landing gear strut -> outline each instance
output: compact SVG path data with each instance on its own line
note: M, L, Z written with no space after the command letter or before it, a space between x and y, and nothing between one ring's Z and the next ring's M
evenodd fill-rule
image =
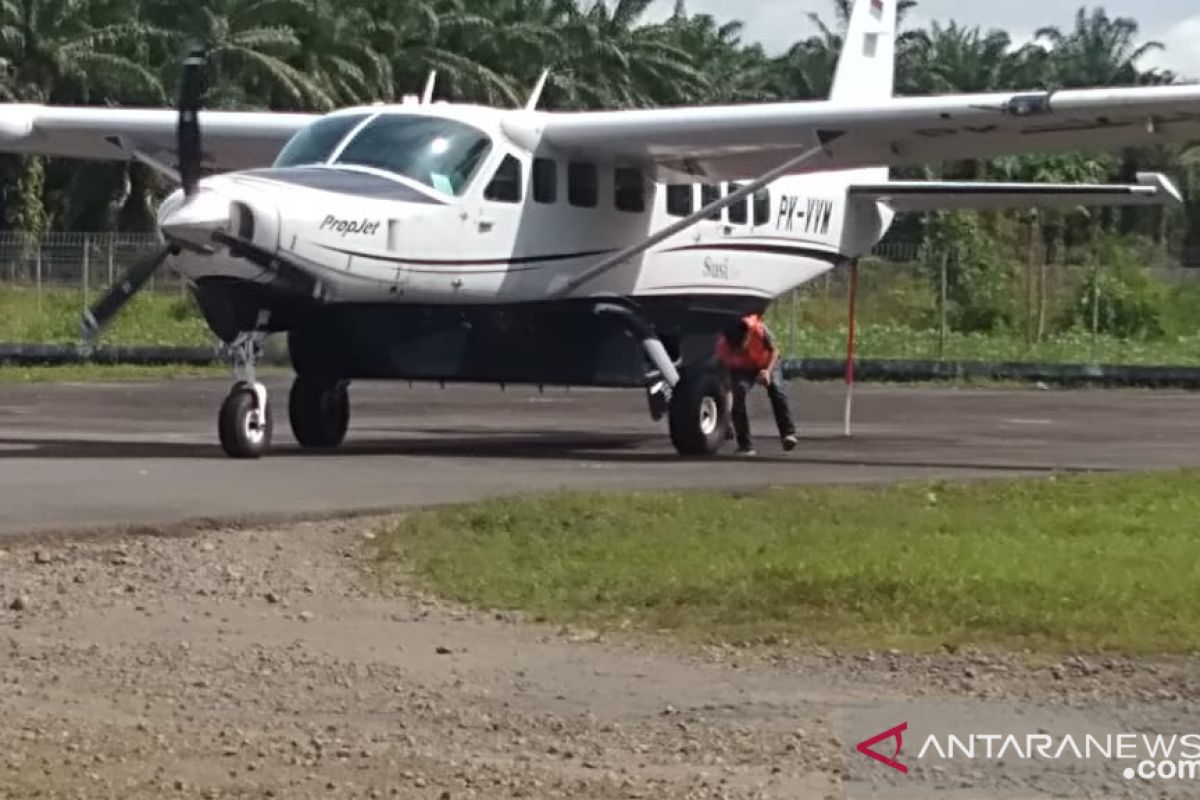
M219 436L223 450L232 458L245 459L259 459L270 447L273 431L273 420L265 386L256 378L256 363L261 356L264 333L256 331L240 333L231 345L234 367L235 383L220 409L218 424Z
M633 307L611 303L601 303L594 308L595 313L613 315L623 320L632 334L640 341L647 359L655 370L648 376L647 401L652 418L657 422L664 415L668 416L670 438L678 453L685 456L713 456L724 446L730 418L725 389L717 371L699 363L681 371L652 327Z

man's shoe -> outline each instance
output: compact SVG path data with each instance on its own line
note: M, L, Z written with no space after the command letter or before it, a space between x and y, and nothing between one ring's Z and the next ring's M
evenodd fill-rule
M757 452L752 448L740 448L735 452L735 456L740 457L753 457L757 455Z
M793 435L783 437L782 442L784 451L789 452L793 451L797 447L798 443L797 436Z

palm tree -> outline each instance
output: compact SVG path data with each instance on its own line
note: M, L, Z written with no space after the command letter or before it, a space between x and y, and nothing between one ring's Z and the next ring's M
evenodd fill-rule
M0 61L6 66L2 94L9 99L30 102L80 103L113 102L164 103L164 88L148 62L152 42L163 39L166 34L141 20L137 3L127 0L86 4L75 0L9 0L0 4ZM0 197L6 227L37 233L50 223L43 200L47 179L44 158L7 156L0 160ZM109 188L103 183L87 187L93 193Z
M1102 8L1097 7L1089 14L1086 7L1080 7L1076 15L1074 29L1067 34L1055 27L1043 27L1036 32L1036 39L1045 39L1052 47L1058 85L1072 87L1103 85L1131 85L1145 82L1145 75L1137 64L1148 53L1164 48L1157 40L1138 44L1139 24L1131 18L1110 18Z
M266 107L282 109L327 110L336 106L335 98L318 76L305 73L299 67L302 44L295 28L285 21L298 17L306 18L314 13L314 7L303 0L206 0L202 3L181 5L175 0L143 0L155 20L178 31L175 52L166 58L165 70L173 77L177 72L177 59L184 40L200 42L207 50L209 91L205 99L206 104L217 107Z
M350 105L392 99L394 95L392 70L389 60L372 45L371 38L380 25L364 7L333 0L304 0L288 17L300 42L300 54L297 65L302 73L317 81L326 95L339 105Z
M820 20L814 16L814 21L818 26L819 34L792 46L784 56L774 60L772 67L774 75L773 87L781 98L793 100L810 100L827 98L831 91L833 79L842 47L842 37L832 31Z
M135 2L85 4L76 0L8 0L0 4L0 58L7 66L6 94L22 101L71 103L116 101L161 103L166 99L162 84L147 63L149 43L165 36L165 32L142 22Z
M674 46L690 54L694 66L705 78L703 92L691 100L698 103L717 103L773 100L778 97L771 85L774 77L770 62L759 45L747 47L740 41L744 26L739 20L721 24L713 16L706 14L688 15L684 0L678 0L674 13L665 26L666 35Z
M502 45L497 43L498 32L502 27L491 17L489 4L481 10L478 3L470 3L473 10L468 11L466 0L364 0L363 6L376 22L367 38L377 52L387 54L391 64L393 86L399 94L419 93L430 70L438 71L438 94L449 99L500 105L517 103L518 92L506 71L507 65ZM506 56L510 60L518 49Z
M692 102L708 93L706 77L694 64L692 56L674 40L671 25L646 25L638 24L653 0L618 0L611 11L603 0L594 0L586 10L563 2L563 26L557 39L551 77L554 105L571 108L597 107L622 108Z
M1011 41L1007 33L995 29L984 34L979 27L964 27L953 21L946 25L934 21L928 30L916 31L910 39L906 76L911 92L919 94L957 92L985 92L1005 88L1015 88L1018 83L1013 73L1020 71L1021 63L1010 56Z

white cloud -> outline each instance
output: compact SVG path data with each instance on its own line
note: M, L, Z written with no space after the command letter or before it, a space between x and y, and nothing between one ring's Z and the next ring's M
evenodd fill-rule
M1200 79L1200 14L1182 20L1155 37L1165 45L1165 51L1155 52L1148 55L1143 62L1147 67L1170 69L1187 78Z

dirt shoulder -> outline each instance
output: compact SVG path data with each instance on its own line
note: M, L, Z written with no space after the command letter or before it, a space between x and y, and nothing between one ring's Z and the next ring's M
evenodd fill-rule
M1200 672L1193 661L1078 660L1032 667L1020 660L964 654L924 660L893 655L782 654L761 646L684 652L663 643L550 628L499 615L464 611L415 594L381 597L363 570L373 519L248 530L204 532L188 538L140 538L14 548L0 562L0 797L320 797L539 798L842 797L843 754L839 716L846 704L936 698L1021 702L1051 709L1101 703L1182 703L1200 695Z

